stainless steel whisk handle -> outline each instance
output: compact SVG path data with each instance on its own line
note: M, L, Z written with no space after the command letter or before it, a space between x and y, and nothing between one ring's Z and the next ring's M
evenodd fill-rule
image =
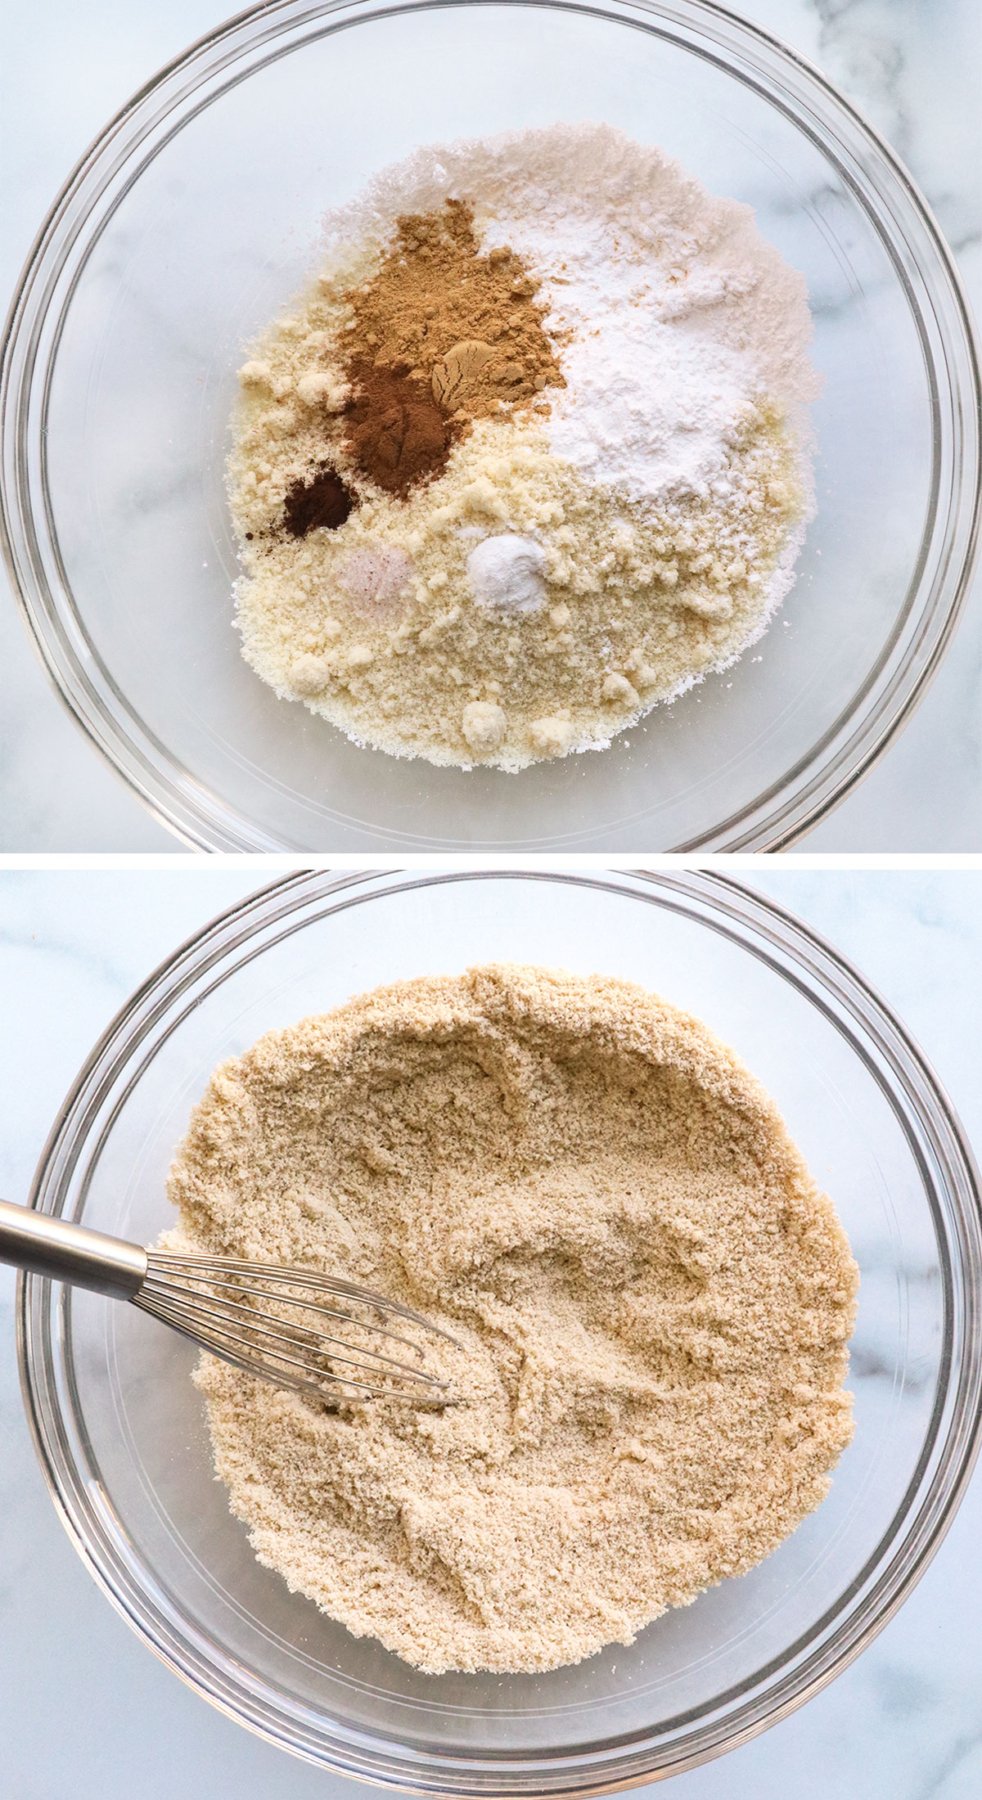
M0 1200L0 1260L35 1274L85 1287L115 1298L133 1299L142 1286L148 1272L148 1253L140 1245Z

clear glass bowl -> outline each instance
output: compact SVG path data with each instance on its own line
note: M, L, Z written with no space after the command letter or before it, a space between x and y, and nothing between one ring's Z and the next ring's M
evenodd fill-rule
M8 556L30 630L59 691L88 734L161 819L190 844L215 849L357 851L375 848L664 850L778 848L795 840L859 779L910 711L948 642L967 578L979 485L978 371L968 316L950 256L923 201L888 148L822 77L763 33L702 0L504 0L279 1L231 19L158 76L111 122L69 180L41 231L13 307L3 366L5 530ZM668 148L713 191L752 203L763 232L808 279L824 393L816 409L819 508L790 601L755 652L597 753L507 774L439 769L358 748L298 704L281 703L242 663L231 617L235 560L222 472L243 346L296 295L316 265L320 217L417 144L557 121L600 118Z
M939 1542L969 1474L978 1429L982 1367L982 1221L971 1159L942 1090L897 1020L830 948L773 906L717 875L459 873L435 875L290 876L243 903L182 948L133 996L92 1054L55 1125L32 1194L38 1208L147 1242L169 1221L164 1174L211 1068L260 1035L380 982L508 958L631 977L702 1017L737 1049L776 1097L814 1172L833 1196L862 1270L862 1289L851 1363L857 1430L824 1503L764 1564L578 1666L535 1677L422 1676L370 1640L356 1640L257 1563L213 1475L190 1346L132 1308L28 1277L19 1294L23 1386L40 1458L71 1536L112 1601L163 1658L224 1712L305 1758L336 1771L433 1794L584 1794L680 1771L748 1738L820 1688L867 1643L907 1593Z

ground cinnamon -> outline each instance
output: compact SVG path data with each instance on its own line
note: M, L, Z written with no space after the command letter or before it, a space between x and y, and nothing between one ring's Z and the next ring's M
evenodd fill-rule
M414 485L440 474L446 463L452 442L451 424L435 399L427 377L412 372L406 362L376 363L361 355L352 358L346 370L355 392L346 407L347 447L358 470L386 491L404 497Z

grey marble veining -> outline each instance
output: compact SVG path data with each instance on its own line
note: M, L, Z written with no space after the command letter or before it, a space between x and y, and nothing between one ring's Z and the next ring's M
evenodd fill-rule
M979 64L981 13L970 0L744 0L743 12L816 62L862 108L898 149L923 187L957 252L963 276L977 308L982 297L982 191L978 113L969 105L965 72ZM7 144L6 225L0 249L0 283L9 290L50 199L80 151L115 108L151 71L215 22L209 0L170 0L164 9L99 0L83 10L55 0L46 8L42 50L35 9L18 0L8 10L1 92ZM977 583L963 624L936 680L913 721L859 788L801 844L801 850L982 850L982 587ZM0 576L0 850L174 850L178 846L85 743L47 686ZM830 294L829 325L842 296ZM246 693L256 684L242 672ZM259 272L242 270L247 285Z
M357 1789L289 1759L220 1716L160 1665L109 1606L72 1551L44 1489L21 1410L13 1353L13 1276L0 1269L0 1719L4 1800L232 1800L354 1800ZM977 1477L944 1545L913 1595L868 1651L822 1694L776 1728L730 1756L649 1792L697 1800L977 1800L982 1790L982 1581L977 1548L982 1527L982 1481ZM185 937L258 885L257 876L203 867L193 874L0 874L0 1088L6 1100L0 1144L0 1194L23 1198L41 1145L78 1066L132 987ZM785 866L754 876L749 883L801 917L845 954L898 1012L935 1066L971 1136L982 1145L976 1021L982 1009L982 874L812 874ZM904 1411L918 1399L873 1380L878 1399ZM874 1332L858 1347L873 1369L878 1350ZM876 1244L861 1248L869 1279L875 1280Z

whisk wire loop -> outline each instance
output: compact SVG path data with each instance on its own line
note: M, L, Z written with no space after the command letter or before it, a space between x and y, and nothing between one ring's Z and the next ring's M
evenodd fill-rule
M230 1335L233 1326L240 1323L244 1331L239 1340L246 1346L262 1347L267 1344L284 1343L330 1359L331 1364L340 1363L370 1373L381 1364L408 1379L435 1386L441 1385L438 1378L380 1351L370 1351L370 1361L338 1353L355 1348L346 1339L279 1320L287 1329L277 1330L253 1307L221 1297L219 1305L204 1305L204 1296L193 1292L190 1305L178 1289L168 1289L147 1281L136 1302L142 1309L160 1316L166 1311L172 1315L179 1314L192 1324L197 1320L215 1321L213 1329ZM419 1356L423 1353L407 1339L403 1339Z
M317 1270L215 1255L151 1250L73 1222L0 1201L0 1259L45 1278L65 1281L131 1304L178 1331L182 1336L255 1378L312 1394L328 1405L370 1396L441 1406L454 1403L450 1384L424 1364L434 1339L462 1348L453 1334L400 1301ZM415 1358L409 1362L395 1347Z
M132 1303L247 1373L330 1399L358 1395L446 1403L449 1385L423 1366L424 1345L388 1324L390 1316L420 1333L456 1344L452 1335L403 1303L319 1271L213 1256L150 1251L146 1276ZM413 1353L415 1365L390 1352L396 1344ZM348 1336L324 1328L322 1321L348 1329Z

